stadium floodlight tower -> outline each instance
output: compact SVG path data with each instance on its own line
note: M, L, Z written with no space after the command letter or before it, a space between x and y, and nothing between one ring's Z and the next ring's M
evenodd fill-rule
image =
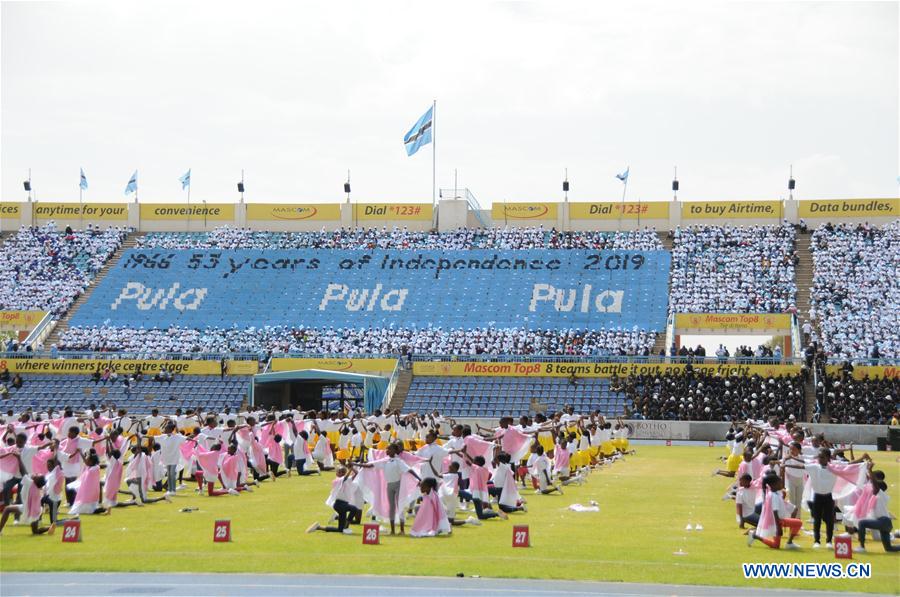
M674 168L674 174L672 183L673 199L675 201L677 201L677 193L679 190L680 186L679 182L677 178L677 165Z
M796 185L795 180L793 176L792 169L792 164L790 167L790 171L788 185L789 195L789 199L793 201L793 191Z
M343 185L344 193L346 193L346 200L347 204L350 204L350 195L351 191L350 178L350 170L348 170L347 178Z
M32 188L31 171L30 167L28 173L28 178L23 183L24 190L28 193L28 202L32 202Z

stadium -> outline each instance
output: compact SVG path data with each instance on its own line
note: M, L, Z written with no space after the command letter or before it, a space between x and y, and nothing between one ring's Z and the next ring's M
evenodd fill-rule
M346 594L356 591L496 595L515 593L542 595L900 593L900 533L894 523L900 461L900 197L801 196L792 170L783 197L756 200L686 197L676 173L667 199L628 198L630 166L609 175L622 199L576 198L566 170L552 199L512 201L432 180L433 200L359 200L348 174L342 194L326 201L246 199L243 174L235 200L191 199L191 169L178 179L179 195L147 199L137 171L127 180L124 199L94 200L83 168L76 200L36 198L41 182L10 171L4 158L3 178L16 177L16 197L5 188L0 208L0 481L0 595L171 595ZM436 101L402 138L409 159L436 157ZM9 23L39 22L49 15L4 8L4 53L8 52ZM19 79L4 57L4 78Z

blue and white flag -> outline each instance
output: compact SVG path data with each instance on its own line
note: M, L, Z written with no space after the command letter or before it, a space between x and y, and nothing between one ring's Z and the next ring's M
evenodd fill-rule
M183 190L190 187L191 177L191 170L189 169L183 176L179 178L180 183L181 182Z
M128 182L125 191L125 195L137 192L138 185L137 180L138 175L138 171L136 170Z
M627 181L629 175L630 167L628 167L624 172L616 175L616 178L623 182L623 183Z
M84 173L83 169L80 169L80 189L85 190L89 189L88 188L88 184L85 173Z
M428 144L432 142L433 113L433 105L426 112L413 126L404 137L404 142L408 157L414 155L421 146Z

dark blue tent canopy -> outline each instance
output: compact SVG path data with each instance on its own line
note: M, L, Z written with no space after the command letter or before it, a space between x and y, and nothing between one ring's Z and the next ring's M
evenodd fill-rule
M342 383L362 386L364 395L364 405L366 412L370 413L377 409L381 408L389 382L389 378L375 375L336 371L314 369L300 370L259 374L254 377L254 384L281 383L296 381L309 381L327 383Z

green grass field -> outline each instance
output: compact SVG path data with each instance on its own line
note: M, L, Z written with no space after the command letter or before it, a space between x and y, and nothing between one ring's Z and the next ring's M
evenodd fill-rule
M359 527L353 536L303 532L312 521L326 522L330 512L323 502L332 476L282 479L239 497L207 498L193 494L176 497L174 503L116 510L111 516L83 516L83 543L64 545L59 537L32 537L28 528L8 526L0 540L0 571L135 571L451 575L620 581L840 590L887 593L900 593L900 556L884 553L879 542L869 540L870 553L854 559L873 563L871 580L744 580L741 562L834 562L832 551L811 549L812 537L800 536L801 551L773 551L758 543L749 549L734 522L734 505L720 499L729 480L709 477L723 448L637 446L638 454L591 475L586 485L568 488L565 495L537 496L524 492L530 512L512 516L509 522L495 520L455 529L452 536L428 539L383 536L380 546L363 546ZM897 455L872 452L878 466L887 472L895 514L899 502ZM524 550L511 547L512 523L529 524L533 546ZM214 519L232 519L233 543L212 543ZM571 503L599 501L600 513L577 513L566 510ZM685 532L687 522L703 524L703 532ZM199 512L179 513L183 506L199 506ZM672 555L681 548L687 555Z

